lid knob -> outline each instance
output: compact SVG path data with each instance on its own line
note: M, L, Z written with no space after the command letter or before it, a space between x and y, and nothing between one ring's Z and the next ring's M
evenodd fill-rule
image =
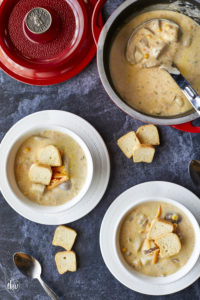
M26 25L29 30L34 34L41 34L46 32L50 27L52 23L52 17L49 11L46 9L39 7L35 8L34 8L30 11L29 12L26 17Z
M60 30L61 24L59 16L57 15L55 11L49 8L40 7L36 7L36 8L31 9L26 15L24 22L24 30L27 37L34 42L41 43L45 43L51 41L56 38Z

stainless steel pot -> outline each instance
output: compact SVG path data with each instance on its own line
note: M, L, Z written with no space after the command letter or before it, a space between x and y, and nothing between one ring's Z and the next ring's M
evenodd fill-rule
M127 0L120 5L113 13L107 21L102 31L98 23L100 12L106 0L99 0L94 10L92 23L93 29L93 35L98 46L97 49L97 62L100 78L106 91L115 104L126 113L133 117L146 123L151 123L161 125L170 125L184 131L200 133L200 127L193 126L192 121L198 118L200 116L193 110L189 111L184 114L171 117L166 117L152 116L139 112L124 102L115 89L110 75L109 66L109 55L112 42L116 34L126 21L126 20L145 12L156 10L170 10L182 13L194 19L198 23L200 24L200 4L196 1L192 0L188 2L183 0L179 1L171 0L170 1L164 0Z

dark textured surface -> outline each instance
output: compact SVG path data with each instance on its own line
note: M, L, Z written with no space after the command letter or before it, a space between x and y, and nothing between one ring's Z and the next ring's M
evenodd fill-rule
M140 300L154 298L135 293L120 284L108 271L101 257L99 245L99 231L102 219L108 207L119 194L128 188L139 183L152 180L164 180L180 184L188 188L200 196L200 190L194 187L187 172L188 161L193 158L200 159L199 147L200 141L200 135L180 132L170 127L159 128L162 142L157 151L153 164L134 164L123 155L116 145L117 138L130 130L135 129L142 124L126 115L117 108L107 96L99 80L95 60L79 75L69 81L56 86L44 87L27 86L12 79L0 71L0 98L1 102L0 113L0 138L2 139L7 130L20 119L31 113L46 109L58 109L72 112L79 115L89 121L100 133L107 144L111 159L111 179L106 193L99 205L88 215L80 220L69 225L78 231L78 237L74 248L78 256L78 271L74 273L68 273L62 276L58 275L54 261L54 255L59 248L51 246L52 239L55 227L38 225L31 222L16 214L8 205L1 195L0 198L0 300L11 300L15 299L24 300L49 300L37 281L31 281L27 279L17 271L12 262L12 254L17 251L23 251L32 254L43 263L43 277L58 294L62 299L71 300L85 299L90 300L122 300L135 299ZM192 296L193 300L200 298L199 280L191 286L178 294L164 297L158 297L158 299L180 299L187 300ZM6 287L11 277L18 281L21 287L16 291L11 291ZM116 0L105 8L107 16L121 1Z

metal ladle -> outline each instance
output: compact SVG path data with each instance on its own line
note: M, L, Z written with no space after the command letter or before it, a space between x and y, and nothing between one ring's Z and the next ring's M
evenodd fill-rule
M40 263L33 257L27 254L23 253L16 253L13 255L13 259L15 264L21 273L28 277L29 277L32 279L38 279L43 288L50 298L54 300L59 300L59 298L50 288L41 278L41 274L42 270Z
M180 72L178 68L172 63L172 67L168 68L170 67L163 65L159 67L162 68L166 70L171 76L175 81L183 93L192 105L199 115L200 115L200 97L196 91L194 90L190 84L184 77ZM180 26L176 23L170 20L166 19L151 19L149 20L144 22L135 28L132 33L129 39L127 44L127 48L128 48L131 42L131 40L133 37L138 31L140 29L152 21L166 21L175 25L179 27L179 31L180 30Z

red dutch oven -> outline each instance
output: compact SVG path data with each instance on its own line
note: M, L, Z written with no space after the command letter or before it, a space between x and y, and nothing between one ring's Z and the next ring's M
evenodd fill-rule
M193 110L187 112L183 114L171 117L161 117L144 114L134 109L124 102L115 89L110 75L109 66L109 54L113 39L118 31L123 25L128 20L132 17L136 16L146 11L158 9L162 9L173 10L189 16L195 20L195 21L200 23L200 19L197 18L197 11L199 11L199 17L200 15L200 3L193 1L188 2L184 1L168 0L126 0L114 11L102 29L99 23L99 15L106 0L99 0L94 10L92 21L93 33L94 38L97 44L97 62L99 74L103 85L106 91L115 104L126 113L133 117L146 123L150 123L160 125L169 125L183 131L196 133L200 133L200 127L196 127L191 123L200 116Z
M91 25L92 14L97 0L0 0L0 66L7 74L16 79L25 83L35 85L49 85L58 83L66 80L72 77L81 71L90 61L96 53L96 46L93 39ZM100 28L102 23L100 14L98 22Z

